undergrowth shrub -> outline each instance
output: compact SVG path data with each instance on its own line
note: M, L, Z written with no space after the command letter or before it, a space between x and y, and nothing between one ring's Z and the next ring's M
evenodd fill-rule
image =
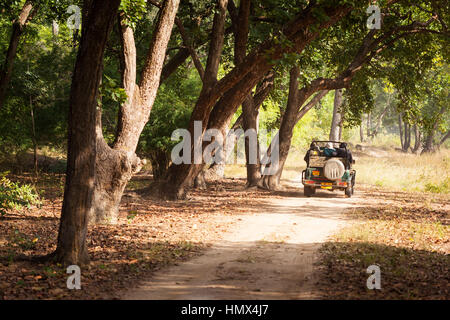
M6 214L9 210L15 210L19 211L25 208L29 208L33 205L37 206L41 204L41 200L34 187L26 184L20 185L19 183L13 182L4 176L0 180L0 215L2 216Z

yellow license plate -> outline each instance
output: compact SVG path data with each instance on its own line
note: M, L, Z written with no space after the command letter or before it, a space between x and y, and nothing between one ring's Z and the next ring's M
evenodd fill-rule
M321 188L324 189L331 189L332 187L332 183L321 183Z
M320 175L320 171L312 171L313 176L319 176Z

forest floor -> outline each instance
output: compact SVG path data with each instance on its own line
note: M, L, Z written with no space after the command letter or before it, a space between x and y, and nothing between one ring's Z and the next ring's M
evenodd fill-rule
M208 184L208 190L192 191L186 201L167 202L141 196L140 190L149 185L151 177L145 174L138 175L130 183L121 205L119 224L112 226L90 226L88 236L88 244L91 261L90 265L81 269L81 290L68 290L66 286L67 274L60 264L25 261L22 257L48 254L55 249L63 187L64 176L51 174L40 176L37 188L43 191L44 203L42 207L0 216L0 299L111 299L132 298L155 299L270 299L339 298L370 299L374 298L405 299L449 298L450 251L449 206L448 195L394 191L358 184L355 196L350 199L344 197L342 192L320 191L316 197L304 198L300 181L286 181L285 191L271 193L260 190L245 190L245 180L230 179ZM367 267L373 264L381 266L382 290L366 289ZM30 182L30 176L14 176L15 180Z

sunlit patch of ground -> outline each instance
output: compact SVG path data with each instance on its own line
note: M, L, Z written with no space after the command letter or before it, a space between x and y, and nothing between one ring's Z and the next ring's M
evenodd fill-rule
M363 188L367 198L373 202L355 209L348 210L345 214L356 222L343 229L322 247L320 267L318 273L320 278L319 287L322 291L324 298L333 299L450 299L450 204L446 195L434 195L423 193L387 192L381 188L365 186ZM371 265L378 265L381 270L381 290L368 290L365 282L369 276L365 270Z

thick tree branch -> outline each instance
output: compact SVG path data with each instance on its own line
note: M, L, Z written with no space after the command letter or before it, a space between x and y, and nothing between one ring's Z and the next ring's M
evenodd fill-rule
M201 79L203 80L204 78L205 71L201 62L193 46L193 44L180 19L176 18L175 21L181 36L184 44L188 50L191 57L198 72Z

